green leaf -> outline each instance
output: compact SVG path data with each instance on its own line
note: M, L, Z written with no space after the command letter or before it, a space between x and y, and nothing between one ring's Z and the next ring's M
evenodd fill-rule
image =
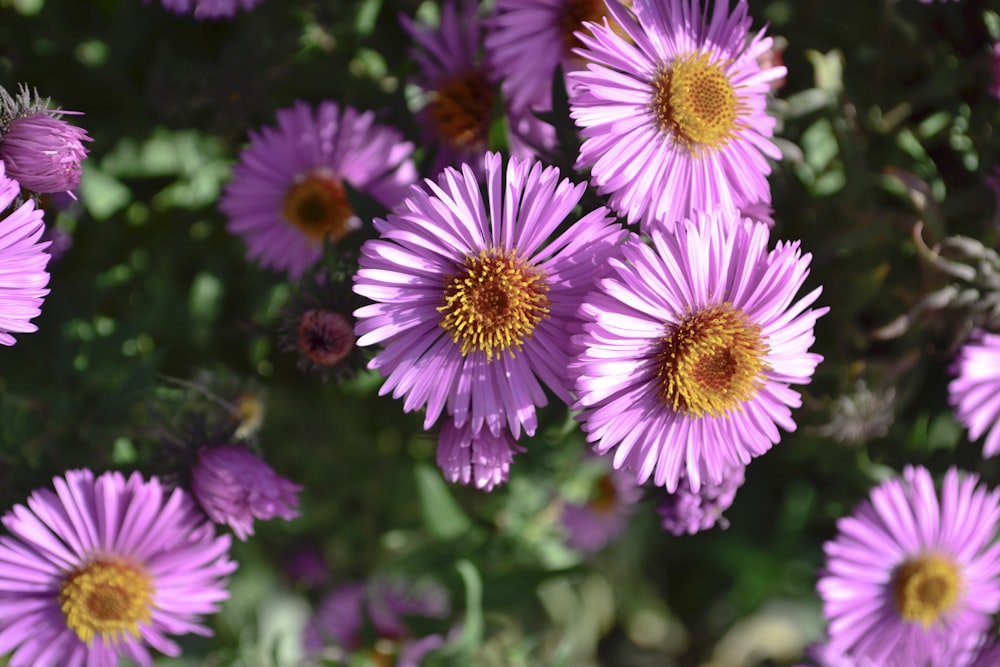
M415 469L417 488L424 522L427 529L433 536L442 539L450 539L458 537L471 529L472 523L455 500L438 470L426 465L418 465Z

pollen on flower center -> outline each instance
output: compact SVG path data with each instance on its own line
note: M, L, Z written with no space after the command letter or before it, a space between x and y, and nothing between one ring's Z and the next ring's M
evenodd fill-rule
M757 324L750 322L745 314L727 302L693 312L671 328L661 342L656 359L656 370L660 385L659 396L664 403L676 410L695 417L709 416L718 417L752 399L763 385L763 373L771 368L763 360L769 350Z
M439 137L454 148L464 150L485 150L488 146L488 140L494 100L494 90L481 71L473 71L445 79L431 95L428 104L428 115Z
M355 213L349 201L342 181L338 178L320 173L313 173L292 185L286 192L283 209L285 219L306 234L312 242L321 243L324 238L329 238L331 242L336 242L351 231Z
M515 252L492 249L480 251L480 255L467 257L461 272L447 279L444 292L444 305L437 308L442 315L439 325L450 333L454 342L460 343L463 356L472 351L483 351L489 360L506 350L513 356L515 350L520 350L525 340L531 337L535 328L549 313L548 286L545 273L517 256Z
M126 563L115 561L97 560L70 573L61 586L59 594L60 607L66 618L67 626L89 645L97 635L111 641L118 641L124 635L139 636L139 624L150 623L154 590L149 574Z
M723 68L724 62L712 60L712 53L693 53L678 58L658 71L652 83L653 89L652 110L662 131L668 133L693 154L703 151L721 148L734 138L741 125L740 118L746 109Z
M893 602L904 621L919 622L926 629L954 606L958 599L961 583L960 573L956 565L951 559L938 555L924 554L900 564L893 573L892 590Z

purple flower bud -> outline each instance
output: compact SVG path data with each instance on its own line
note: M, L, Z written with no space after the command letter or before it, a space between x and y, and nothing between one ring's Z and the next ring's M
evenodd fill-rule
M732 505L737 491L744 482L744 468L740 466L733 466L720 484L703 483L697 492L692 491L686 479L682 479L677 491L669 494L660 503L658 511L661 516L663 529L676 535L693 534L709 529L718 524L725 528L729 524L721 514Z
M253 519L269 520L277 516L288 521L298 516L298 493L301 487L279 476L263 461L243 447L232 445L202 447L192 471L192 489L194 496L212 521L219 524L228 524L241 541L254 534Z
M473 432L469 421L463 426L457 426L450 420L442 427L437 452L437 463L448 481L465 485L474 484L477 488L488 492L497 486L507 481L514 453L525 450L520 447L506 429L498 436L494 436L488 428L484 427L477 433Z
M46 110L15 117L0 132L0 158L6 165L7 175L17 181L25 189L39 193L54 193L71 191L79 184L81 169L80 164L88 152L81 142L92 140L84 130L54 116L70 112Z

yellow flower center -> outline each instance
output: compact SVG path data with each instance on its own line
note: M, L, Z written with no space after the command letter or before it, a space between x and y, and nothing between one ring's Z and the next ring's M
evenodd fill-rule
M67 626L77 634L81 640L90 645L96 635L114 642L119 640L123 635L139 636L139 624L150 623L154 590L150 575L140 569L119 561L97 560L70 573L63 582L59 594L60 607L66 618Z
M771 368L763 361L769 349L758 325L749 321L745 314L727 302L694 312L672 327L662 341L657 356L657 376L660 382L659 396L664 403L676 410L695 417L709 416L718 417L735 408L740 410L743 403L753 398L763 386L763 373Z
M583 44L575 34L579 31L590 32L589 28L584 26L583 22L601 23L603 18L609 14L604 0L564 0L562 12L559 16L559 28L562 35L564 52L566 57L577 58L576 54L573 53L573 49L582 48ZM612 27L617 27L617 23L611 22Z
M471 151L485 150L489 144L489 136L494 98L494 90L481 71L474 71L445 79L436 91L431 92L428 104L428 115L437 134L446 143L456 149Z
M304 233L312 244L321 244L327 236L331 242L336 242L351 231L355 213L349 201L343 183L338 178L320 173L313 173L292 185L286 193L283 209L285 219Z
M669 134L692 154L723 147L736 136L736 132L743 127L741 116L746 112L746 105L737 94L723 67L724 62L712 60L712 53L694 53L679 57L668 65L661 67L653 81L652 111L662 131Z
M545 273L517 256L515 252L495 248L488 251L483 249L479 255L467 257L461 272L447 279L444 294L444 305L437 308L442 315L439 325L451 334L453 341L460 344L463 356L472 351L484 352L489 360L507 350L513 356L515 350L520 350L524 341L531 337L536 326L549 312L548 286Z
M961 577L957 565L950 559L942 556L930 554L922 554L916 558L906 561L895 569L891 586L894 604L904 620L911 622L918 622L926 629L954 606L958 599L961 586Z

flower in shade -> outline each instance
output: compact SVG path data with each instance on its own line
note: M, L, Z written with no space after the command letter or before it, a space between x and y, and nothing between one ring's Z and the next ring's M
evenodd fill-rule
M225 18L232 18L239 9L250 10L264 0L161 0L163 7L178 14L192 14L197 20ZM148 4L149 0L143 0Z
M991 625L991 616L1000 610L1000 545L995 540L1000 514L1000 492L991 492L978 485L978 478L949 468L939 497L928 469L908 466L901 477L882 482L852 514L837 521L837 535L824 545L825 567L817 586L829 624L830 649L878 665L957 665L949 656L966 651Z
M1000 453L1000 335L976 330L959 352L950 370L954 376L948 386L949 403L955 408L957 420L968 429L969 438L974 441L986 434L983 450L984 456L990 457Z
M543 383L565 402L570 400L565 369L569 359L566 342L579 326L577 308L626 233L601 207L585 214L556 237L556 233L580 201L586 186L561 179L558 169L511 157L504 171L499 153L485 156L487 202L483 198L474 171L466 164L460 172L447 167L435 182L413 188L402 206L385 220L373 221L381 237L364 243L355 280L355 292L377 302L356 310L358 345L385 344L369 365L387 377L379 393L403 398L406 412L426 407L425 428L430 428L446 408L458 428L469 424L475 434L485 425L498 438L506 427L517 440L523 428L531 436L537 427L536 407L547 404Z
M86 131L63 120L59 116L78 112L47 109L48 102L23 88L15 98L0 87L0 160L6 165L6 175L18 182L21 187L36 193L56 193L69 192L79 184L81 172L81 162L88 154L83 142L92 140Z
M42 211L37 209L33 201L29 200L13 211L4 214L19 195L20 189L16 182L5 176L4 165L0 161L0 344L10 346L16 342L11 333L26 333L36 331L37 327L29 321L40 314L42 302L49 291L47 287L49 275L46 269L50 256L45 251L50 242L40 240L45 230Z
M298 493L301 487L277 475L266 463L242 446L234 445L201 447L191 471L191 488L196 500L214 523L229 525L239 539L244 541L254 533L254 519L267 520L277 517L290 521L298 516Z
M248 248L248 255L267 267L287 272L292 279L298 278L308 266L320 258L324 241L336 242L362 225L350 199L349 187L391 208L401 201L408 187L416 178L415 168L409 157L413 148L397 130L377 124L373 112L364 113L326 101L314 109L302 102L277 112L277 126L250 133L250 145L241 152L239 162L233 169L233 179L225 188L218 207L229 217L228 230L242 237Z
M669 493L660 501L657 510L661 518L661 525L664 530L675 535L692 534L711 529L717 524L724 528L728 527L728 521L721 514L732 505L739 488L743 485L745 478L744 465L730 466L721 483L704 483L695 491L683 478L676 491Z
M576 33L585 47L576 52L589 62L587 69L568 73L571 113L584 138L576 167L591 168L591 180L601 194L610 194L610 206L632 222L641 221L647 229L651 225L671 225L697 211L721 206L734 209L770 202L769 165L765 157L780 158L780 150L770 141L775 121L764 112L770 83L786 74L783 65L762 70L757 60L771 48L772 39L751 32L746 0L740 0L731 12L727 0L717 0L713 13L703 12L700 0L635 0L632 12L617 3L609 3L610 15L617 26L590 24L592 34Z
M718 210L679 224L675 233L652 232L652 245L636 237L622 245L620 257L610 259L613 274L603 279L581 307L586 332L575 340L579 351L568 370L575 379L577 405L587 438L602 455L614 449L614 466L632 469L641 483L650 477L673 493L684 475L693 492L704 483L722 484L733 466L744 465L779 441L778 426L789 432L796 428L790 410L800 405L800 396L788 385L808 383L821 356L807 352L814 341L814 323L828 308L805 310L820 296L820 287L794 302L809 272L810 254L801 254L798 242L780 242L769 252L767 226L735 218L731 212Z
M447 481L467 485L473 485L477 488L488 492L507 481L514 454L526 450L518 445L507 429L503 429L499 435L495 435L487 429L473 430L468 422L462 426L456 426L452 420L445 420L440 433L437 451L437 463Z
M589 553L596 552L623 533L642 496L642 487L635 482L634 476L626 471L610 469L604 471L595 479L590 497L583 503L566 503L562 506L561 521L566 533L566 544L572 548Z
M445 591L435 585L414 583L407 581L377 578L367 582L348 583L334 589L321 600L314 616L306 627L305 646L310 655L320 655L342 662L352 657L365 657L375 664L390 667L418 667L424 656L444 643L444 637L439 633L415 638L406 618L441 619L449 613L449 603Z
M167 635L212 634L201 622L201 615L215 613L227 596L227 577L237 566L228 556L230 537L217 535L182 490L166 491L155 478L146 482L137 472L127 478L114 471L95 477L89 470L74 470L54 479L55 490L40 489L3 516L2 523L11 535L0 537L0 654L10 652L10 667L109 667L119 664L120 655L143 667L152 667L149 647L171 656L180 655L180 647Z

